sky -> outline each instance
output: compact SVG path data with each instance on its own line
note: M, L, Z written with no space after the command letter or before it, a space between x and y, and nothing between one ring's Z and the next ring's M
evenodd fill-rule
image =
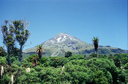
M2 26L4 22L4 20L8 20L10 21L26 19L26 21L29 21L30 23L27 29L29 30L31 34L27 41L23 50L34 47L50 39L55 36L59 33L66 33L72 36L76 37L85 42L88 43L92 44L92 38L94 37L98 37L99 39L99 45L101 45L105 46L110 45L110 46L128 50L128 29L127 22L128 16L127 18L128 13L127 11L128 5L127 7L128 3L127 0L0 0L0 26ZM3 46L2 39L2 34L0 30L0 46Z

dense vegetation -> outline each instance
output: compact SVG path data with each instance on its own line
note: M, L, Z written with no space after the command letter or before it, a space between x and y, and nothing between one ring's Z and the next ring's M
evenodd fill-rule
M4 72L0 79L1 84L5 84L11 82L11 75L15 76L14 77L14 84L123 84L128 83L128 54L123 53L121 54L109 55L109 57L108 57L105 55L99 55L99 57L98 59L96 58L94 53L87 57L85 57L81 55L73 55L69 57L41 57L43 58L39 59L38 55L34 54L23 60L22 65L21 67L20 64L20 63L17 58L13 57L14 56L10 57L10 59L12 64L10 67L7 63L7 56L1 56L0 59L0 66L4 66ZM25 69L30 68L30 72L25 71L27 70Z

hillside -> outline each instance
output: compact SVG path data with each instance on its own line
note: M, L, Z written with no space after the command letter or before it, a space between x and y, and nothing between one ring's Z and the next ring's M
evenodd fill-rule
M59 33L59 34L52 38L40 44L43 45L43 55L46 56L64 56L65 52L70 51L74 54L79 54L88 55L92 53L94 53L94 49L93 45L88 43L84 42L77 38L72 36L65 33ZM109 54L121 53L125 53L128 51L119 48L115 48L110 46L102 46L100 45L98 49L98 53L100 54L104 54L108 55ZM24 54L31 54L35 53L35 52L37 48L37 46L34 47L29 49L26 49L24 52L23 50Z

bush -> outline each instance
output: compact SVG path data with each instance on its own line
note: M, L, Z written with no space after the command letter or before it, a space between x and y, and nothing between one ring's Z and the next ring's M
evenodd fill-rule
M42 57L39 61L41 62L39 63L43 63L42 64L47 62L47 58L46 57Z
M128 69L128 63L124 65L124 69Z
M95 53L93 53L88 56L92 57L96 57Z
M95 74L95 80L94 78L95 84L109 84L107 78L105 76L104 72L99 70L100 71L96 71Z
M65 57L71 57L72 56L72 52L68 51L69 52L65 52Z
M41 80L42 80L42 84L46 84L44 83L49 82L52 84L55 84L60 81L60 73L61 69L59 68L50 67L46 67L45 69L45 67L39 72L40 76Z
M67 59L71 60L77 60L84 59L84 56L79 54L77 55L73 55Z
M7 62L5 57L0 57L0 66L3 65L5 65Z
M30 56L26 59L28 62L32 62L32 65L35 66L38 64L38 60L39 58L37 54L34 54Z
M56 68L58 66L64 66L64 64L66 64L69 60L67 58L63 57L52 57L49 63L49 65L55 67Z
M34 61L33 57L34 58L38 59L39 58L37 54L33 54L26 59L28 62L33 62Z
M19 66L21 65L21 62L20 62L16 60L12 63L15 64Z
M72 55L72 56L67 58L63 57L42 57L39 61L38 65L35 67L32 66L33 58L34 57L36 57L36 55L31 55L28 59L23 61L21 66L19 68L20 62L16 60L12 63L12 66L6 65L4 67L4 72L3 77L0 81L4 81L6 83L4 84L9 83L11 75L13 74L14 76L14 84L48 84L62 84L60 83L69 84L123 84L127 82L128 82L128 72L127 67L128 63L127 63L124 65L123 65L125 69L123 71L119 68L115 66L115 61L113 61L114 58L122 60L124 58L120 58L120 56L117 56L118 54L115 56L109 56L111 57L109 59L102 55L99 59L95 58L91 58L87 60L84 60L84 56L80 55ZM25 67L31 67L31 68L30 72L26 72ZM46 67L45 63L46 65L47 63L48 67ZM125 54L124 57L126 57ZM4 59L6 62L5 58ZM2 57L1 59L3 59ZM0 62L2 62L1 60ZM112 57L112 60L111 58ZM63 66L65 67L62 67Z
M10 59L11 63L12 63L17 60L16 59L13 55L13 57L10 57Z
M24 62L23 60L22 66L26 68L31 68L32 67L32 63L25 60Z
M7 75L3 75L2 79L1 80L2 84L9 84L11 78Z

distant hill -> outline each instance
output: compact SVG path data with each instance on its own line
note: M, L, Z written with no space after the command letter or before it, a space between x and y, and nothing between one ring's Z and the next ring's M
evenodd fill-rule
M59 33L59 34L49 40L46 41L42 43L44 51L43 52L43 56L64 56L65 52L70 51L74 54L79 54L88 55L92 53L94 53L94 46L91 44L87 44L89 43L84 42L79 39L65 33ZM115 48L110 46L102 46L100 45L98 49L98 53L101 54L106 54L106 55L118 53L125 53L128 51L119 48ZM26 49L24 52L23 50L25 56L26 55L34 54L37 48L37 46L34 47L29 49Z

